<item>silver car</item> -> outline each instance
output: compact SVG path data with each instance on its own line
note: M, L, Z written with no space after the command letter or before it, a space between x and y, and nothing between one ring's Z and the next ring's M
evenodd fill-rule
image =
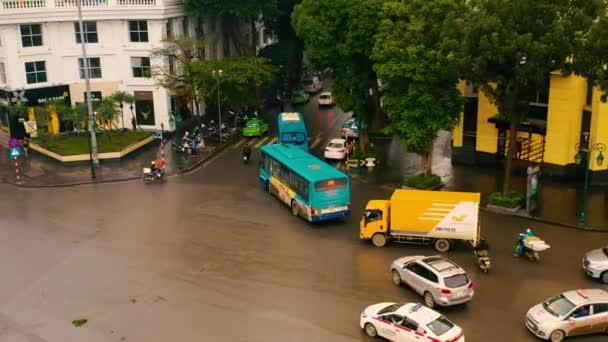
M583 268L588 275L593 278L600 279L604 283L608 284L608 246L588 252L583 259Z
M438 255L436 256L412 256L400 258L394 261L391 266L391 270L393 282L398 286L402 283L406 283L410 287L424 297L424 302L430 309L437 305L444 306L451 306L465 303L471 300L474 295L474 291L473 284L464 270L450 260Z

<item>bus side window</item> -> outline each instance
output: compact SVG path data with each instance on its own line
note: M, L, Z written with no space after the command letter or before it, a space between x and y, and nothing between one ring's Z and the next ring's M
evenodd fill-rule
M273 176L280 180L281 177L281 169L280 165L277 161L273 160L272 161L272 167L271 165L272 170L271 171Z

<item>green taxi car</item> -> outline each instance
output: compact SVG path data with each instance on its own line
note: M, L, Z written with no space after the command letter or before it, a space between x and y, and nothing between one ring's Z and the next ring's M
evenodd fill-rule
M292 92L291 100L292 104L303 104L309 101L310 95L304 91L302 90L296 90Z
M254 118L247 121L246 122L242 132L244 137L255 137L264 135L268 131L269 125L260 119Z

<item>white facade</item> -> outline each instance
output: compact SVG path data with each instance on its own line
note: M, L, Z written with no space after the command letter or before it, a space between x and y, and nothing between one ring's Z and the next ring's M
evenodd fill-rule
M94 58L92 76L102 76L91 79L91 90L104 97L118 90L137 95L135 112L150 113L143 109L153 101L154 121L148 115L140 114L140 126L145 129L160 129L161 122L169 128L170 98L168 91L156 85L154 79L150 78L145 67L133 69L142 60L133 60L134 56L148 58L152 49L159 46L167 34L178 35L187 30L189 36L195 30L188 19L185 24L182 0L82 0L84 21L94 22L96 34L85 29L91 41L86 44L88 58ZM55 89L59 86L68 86L71 104L84 101L84 84L79 66L81 48L76 38L77 0L0 0L0 88L8 91L25 90L30 93L36 90ZM131 127L129 108L125 107L125 127ZM39 69L44 65L44 78Z

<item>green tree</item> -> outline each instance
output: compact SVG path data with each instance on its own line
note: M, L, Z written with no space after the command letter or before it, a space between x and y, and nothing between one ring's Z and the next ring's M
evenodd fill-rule
M208 102L217 104L217 93L218 89L216 76L212 75L214 70L222 70L222 74L220 78L220 101L238 113L240 113L247 108L257 107L260 105L259 100L255 93L256 87L264 86L270 83L276 75L277 68L264 58L254 57L238 57L234 58L228 58L221 60L203 60L197 61L194 65L194 70L196 75L196 79L201 83L199 86L206 89L207 99Z
M527 98L538 91L548 80L551 72L560 71L567 73L574 70L582 74L581 67L573 68L573 56L580 55L579 48L594 43L587 41L594 20L605 17L605 1L573 0L545 0L523 1L501 0L471 0L467 2L471 9L467 13L463 26L462 47L468 69L465 73L465 78L481 88L498 109L498 115L509 123L508 141L503 188L504 195L510 194L512 161L516 151L517 126L526 116L529 106ZM585 65L583 56L579 56L581 65Z
M387 130L399 137L407 149L422 156L424 161L424 175L430 177L432 170L432 158L433 144L439 130L452 130L457 122L463 106L462 96L456 86L459 81L460 59L455 53L460 43L453 33L463 9L461 0L411 0L405 1L389 0L383 6L383 17L373 51L374 67L382 82L383 90L382 99L388 118Z
M116 107L116 103L114 99L110 97L106 97L97 102L95 107L96 113L96 119L105 126L111 129L116 128L115 121L119 118L120 112Z
M372 108L372 127L378 129L383 125L379 102L378 80L370 58L381 16L379 9L385 0L304 0L296 6L292 16L292 24L298 36L304 41L306 58L312 67L317 70L332 69L335 76L335 82L333 88L333 93L336 100L345 111L354 111L358 116ZM361 139L364 144L366 139L366 130L362 129ZM372 93L371 99L369 95L370 88Z
M190 14L198 17L203 13L209 13L213 17L221 17L223 31L227 33L241 56L247 56L252 57L256 55L256 45L258 34L255 22L261 17L274 17L277 13L278 0L186 0L186 9ZM252 35L249 36L241 30L243 24L248 24Z
M125 129L124 118L124 103L131 104L134 102L134 96L124 91L115 91L110 97L119 105L121 116L122 129L124 130Z
M194 63L199 60L204 60L204 51L205 41L186 37L178 37L176 38L170 38L164 41L163 47L152 49L151 56L155 62L153 68L152 74L159 85L170 90L175 95L184 98L186 103L194 103L194 111L196 115L200 115L200 101L207 96L207 84L195 72L194 67Z
M73 130L77 132L81 131L83 122L87 119L86 115L82 115L82 112L78 111L76 106L68 106L66 105L61 108L58 114L60 118L63 122L69 123ZM84 112L86 114L86 107Z

